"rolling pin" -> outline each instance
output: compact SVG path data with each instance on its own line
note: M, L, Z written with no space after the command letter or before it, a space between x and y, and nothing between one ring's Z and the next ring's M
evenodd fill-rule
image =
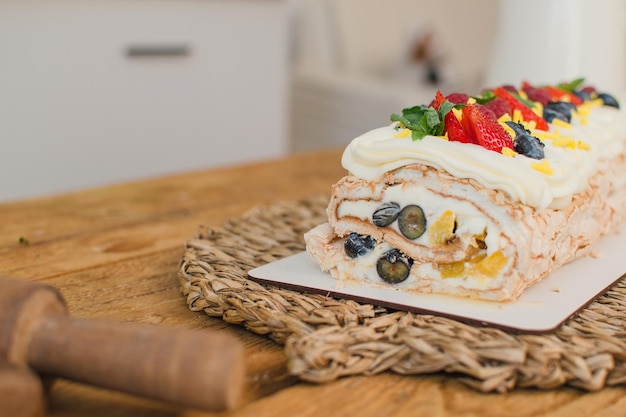
M45 396L43 384L39 377L31 370L8 362L0 359L0 417L42 417L45 413Z
M229 410L237 406L242 396L245 373L243 344L233 336L224 332L184 330L144 324L118 323L97 319L74 319L70 317L64 300L57 290L45 284L14 280L0 276L0 359L24 368L29 367L41 375L63 378L180 405L212 411Z

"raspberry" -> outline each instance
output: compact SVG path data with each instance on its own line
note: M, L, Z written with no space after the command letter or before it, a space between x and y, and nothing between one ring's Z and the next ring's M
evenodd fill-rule
M517 88L511 85L504 85L500 88L502 88L507 91L511 93L517 94L518 92Z
M446 96L447 100L454 104L466 104L469 99L469 95L462 93L453 93Z
M507 101L499 97L495 97L494 99L485 104L485 107L493 112L496 118L500 118L503 114L512 114L512 110L511 107Z
M544 106L548 104L552 99L549 93L545 90L533 87L529 87L524 89L525 92L530 100L541 103Z

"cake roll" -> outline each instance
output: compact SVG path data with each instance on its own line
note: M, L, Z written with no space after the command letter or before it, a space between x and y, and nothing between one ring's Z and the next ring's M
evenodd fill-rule
M332 186L330 202L327 208L328 221L305 233L306 248L313 260L336 279L366 285L383 286L422 293L436 293L494 301L514 301L528 288L564 264L590 252L594 242L624 220L626 211L626 116L615 97L576 81L556 86L533 86L525 82L521 88L506 86L485 90L477 96L455 93L445 96L439 91L430 104L404 109L401 114L392 115L390 124L368 132L352 140L343 153L342 165L349 173Z

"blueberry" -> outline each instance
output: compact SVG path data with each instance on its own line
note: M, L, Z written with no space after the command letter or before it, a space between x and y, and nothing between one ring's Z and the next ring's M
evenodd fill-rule
M402 234L409 239L413 240L418 238L426 231L426 220L425 215L421 207L417 205L408 205L401 210L398 216L398 226Z
M547 104L544 108L543 113L543 118L548 122L552 122L556 118L564 121L568 123L571 121L572 114L572 110L576 108L574 104L569 102L559 101L552 101Z
M544 143L537 138L528 134L523 134L517 136L514 140L514 150L518 153L534 159L542 159L545 157L544 152Z
M506 124L514 131L516 135L530 134L531 132L528 130L520 123L515 122L511 121L507 121Z
M515 122L509 121L505 123L515 132L516 136L514 140L514 150L518 153L534 159L544 159L544 143L536 137L532 136L529 131L522 125Z
M400 204L393 202L383 204L376 209L373 214L372 219L373 224L379 227L384 227L389 225L394 222L397 218L400 211Z
M618 102L612 95L605 93L599 93L597 97L598 98L600 98L605 106L611 106L619 109L620 107Z
M589 91L583 90L577 90L572 93L575 95L583 101L588 101L592 99L591 93Z
M391 283L399 283L407 279L410 273L410 270L413 263L413 259L407 256L402 252L397 249L391 249L384 254L377 262L376 267L378 275L386 282Z
M376 241L369 236L360 235L360 234L354 232L349 234L345 241L344 246L345 253L351 258L355 258L359 256L363 256L373 250L376 243Z

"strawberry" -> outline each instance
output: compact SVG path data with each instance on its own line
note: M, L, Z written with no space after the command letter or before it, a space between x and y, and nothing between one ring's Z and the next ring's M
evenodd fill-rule
M462 111L462 126L469 139L487 149L500 153L504 147L514 149L513 141L511 137L501 124L497 120L490 110L479 104L474 104L463 107Z
M555 101L564 101L566 99L572 103L576 105L582 104L582 100L574 94L553 86L545 86L544 88L552 98Z
M445 132L447 133L449 141L453 141L465 143L470 143L479 144L476 140L469 137L463 128L463 127L452 111L445 116Z
M536 129L547 131L549 128L548 123L542 118L532 111L532 109L524 104L503 87L500 87L493 90L494 94L498 97L503 99L508 102L511 107L512 111L516 110L520 111L522 116L525 121L530 121L534 120L536 124Z
M429 107L433 107L435 110L439 110L440 105L445 101L445 97L444 96L439 89L438 91L437 89L434 100L430 103Z
M466 143L478 143L470 139L465 132L461 124L451 110L445 115L444 120L445 127L444 130L447 134L449 141L454 141ZM451 101L450 96L444 97L442 93L438 90L435 95L435 99L431 102L430 106L438 110L442 103L447 99ZM469 97L467 95L464 104ZM461 99L463 97L455 97Z

